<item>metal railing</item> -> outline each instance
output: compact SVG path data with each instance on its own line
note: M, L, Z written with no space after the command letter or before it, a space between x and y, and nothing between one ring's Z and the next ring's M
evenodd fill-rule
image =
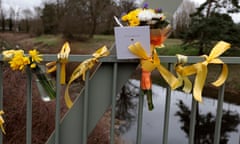
M103 65L106 64L111 66L112 78L111 77L112 83L108 90L111 91L112 98L111 99L112 110L111 121L110 140L111 144L114 144L114 133L115 115L116 97L118 90L118 76L121 75L117 72L123 68L119 65L126 65L132 64L136 65L140 62L137 60L118 60L114 54L109 56L101 59L100 61ZM60 117L60 92L61 86L59 82L60 76L60 65L58 62L57 66L56 89L57 90L56 99L55 129L55 133L52 136L52 143L59 144L64 144L61 139L68 139L62 137L61 132L65 127L62 127ZM81 130L82 132L81 140L70 143L68 144L73 144L77 143L86 144L87 142L87 137L89 133L89 122L88 118L89 114L89 107L90 107L88 98L90 89L87 87L92 83L89 80L89 72L87 75L85 86L83 102L80 104L83 104L83 116L81 117L83 126ZM26 125L27 129L26 134L26 144L32 144L32 107L35 105L32 105L32 75L30 71L27 71L27 106ZM221 124L224 94L225 88L225 84L219 88L218 97L218 101L216 121L215 128L214 140L214 144L219 144L220 138ZM166 98L164 120L163 139L162 143L167 144L168 142L169 119L170 111L171 93L171 89L169 88L167 89ZM190 128L189 144L194 144L194 138L196 118L197 104L196 100L192 100L192 102ZM137 140L137 144L141 144L142 134L143 103L143 97L139 97L138 123ZM161 63L166 63L168 66L168 70L172 71L174 65L177 61L177 58L174 56L160 56ZM0 67L0 109L3 109L3 65L1 62ZM70 55L69 62L81 62L92 56L88 55ZM240 58L236 57L221 57L225 64L240 64ZM56 61L58 56L54 55L44 55L43 57L44 61ZM204 60L200 57L190 56L189 55L188 60L189 63L194 63ZM0 138L1 144L3 136L1 134ZM1 56L0 60L2 60Z

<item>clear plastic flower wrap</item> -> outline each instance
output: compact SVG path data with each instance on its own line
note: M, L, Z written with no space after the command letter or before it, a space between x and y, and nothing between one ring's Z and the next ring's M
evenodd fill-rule
M52 81L47 75L40 67L39 64L42 60L42 57L36 49L29 51L28 55L25 55L23 50L9 50L3 51L3 57L6 62L7 60L9 64L11 69L14 70L24 71L27 67L30 68L31 72L36 75L37 80L36 80L39 91L41 95L42 100L47 101L51 101L49 100L55 99L56 95L55 86Z

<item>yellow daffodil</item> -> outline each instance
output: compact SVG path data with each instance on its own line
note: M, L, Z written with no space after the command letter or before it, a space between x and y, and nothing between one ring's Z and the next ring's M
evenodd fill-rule
M48 78L38 65L42 60L42 58L38 51L35 48L34 50L30 50L28 55L25 55L23 50L7 50L2 52L4 60L7 61L9 61L10 67L13 71L14 70L24 71L26 67L30 68L31 70L31 72L35 73L36 76L38 80L36 80L39 84L38 83L38 87L42 87L40 91L44 91L44 95L45 96L41 95L44 101L48 101L55 98L56 96L55 86L52 81ZM0 127L2 130L3 131L4 130L1 124L1 110L0 113ZM47 97L46 95L47 93Z
M30 66L30 68L36 68L37 64L36 66L36 63L32 63Z
M10 66L12 69L13 70L22 70L24 69L26 65L30 64L30 61L28 57L24 56L24 54L19 51L17 52L16 52L14 56L9 62Z
M7 61L10 60L12 60L10 59L14 56L15 50L7 50L2 52L3 56L3 59Z
M4 111L2 110L0 110L0 127L3 133L6 134L5 130L3 125L5 122L2 116L4 113Z
M140 19L139 21L138 14L143 10L139 8L137 9L136 9L123 16L122 19L124 21L128 21L130 26L138 26L140 23Z
M169 23L166 19L166 17L160 8L156 9L152 9L147 7L149 6L145 4L142 8L138 8L133 10L129 12L123 16L121 17L122 21L128 22L129 26L140 26L147 25L154 29L159 28L165 27L166 24Z
M24 70L25 66L30 64L30 68L36 68L36 66L35 62L38 63L40 63L42 60L41 56L37 50L35 48L34 50L30 50L29 52L29 56L25 56L23 50L9 50L3 51L3 54L2 52L4 59L4 60L9 61L10 66L12 69L13 70Z
M31 58L32 62L40 63L42 60L42 58L38 51L35 49L34 50L30 50L29 53L29 54Z

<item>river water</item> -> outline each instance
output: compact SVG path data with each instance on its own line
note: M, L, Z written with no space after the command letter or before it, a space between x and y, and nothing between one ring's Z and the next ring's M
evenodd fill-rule
M121 124L118 129L118 132L123 140L128 144L136 144L137 120L138 99L139 87L139 80L129 80L129 82L123 87L122 92L118 95L117 100L116 118L122 120ZM188 143L190 116L191 107L192 99L192 95L188 94L178 91L172 91L171 96L171 103L168 144L186 144ZM146 100L144 100L143 119L142 140L142 144L161 144L162 142L164 121L164 116L166 96L166 88L154 84L152 88L153 92L154 111L148 111ZM197 114L198 119L196 128L196 132L195 143L200 143L209 144L213 143L214 133L214 129L216 118L217 100L204 97L203 99L203 103L199 104L198 115ZM222 130L221 139L221 144L238 144L240 140L240 117L239 115L240 111L240 107L237 105L227 103L223 103L223 108Z

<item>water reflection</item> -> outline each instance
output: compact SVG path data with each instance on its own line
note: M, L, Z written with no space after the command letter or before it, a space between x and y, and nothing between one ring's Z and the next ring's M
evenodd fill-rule
M119 124L118 133L122 136L120 137L129 143L136 143L137 121L137 117L139 85L139 81L135 80L130 80L123 88L117 99L116 119L121 121L120 126ZM173 91L171 97L171 106L169 128L169 134L168 143L170 144L183 143L188 143L189 129L192 96L178 91ZM145 101L143 113L143 120L142 143L145 144L149 143L153 144L157 144L162 143L163 130L164 120L164 113L166 93L166 89L157 85L153 85L153 100L155 107L153 111L148 111L146 100ZM204 103L198 105L196 127L195 140L195 144L212 144L214 137L214 130L216 119L216 114L217 100L211 99L204 97ZM224 103L223 108L222 128L221 133L221 144L228 144L226 143L234 144L239 143L240 117L238 113L240 112L240 107L232 104Z
M197 119L195 127L196 131L195 132L195 144L210 144L214 143L214 132L216 120L214 115L212 112L208 112L203 114L199 113L199 108L197 111ZM227 144L229 140L230 136L229 134L232 132L238 132L237 127L240 121L240 119L238 114L239 113L228 110L224 110L223 112L222 123L221 132L220 143L223 144ZM179 110L174 114L180 118L181 125L181 129L184 131L187 136L189 136L189 130L190 116L191 112L189 108L186 106L182 100L179 100L177 104L179 108Z
M116 109L116 119L122 122L118 129L121 134L128 132L129 130L136 120L137 112L137 100L136 102L138 95L138 88L129 81L126 85L122 87L121 92L117 98Z

